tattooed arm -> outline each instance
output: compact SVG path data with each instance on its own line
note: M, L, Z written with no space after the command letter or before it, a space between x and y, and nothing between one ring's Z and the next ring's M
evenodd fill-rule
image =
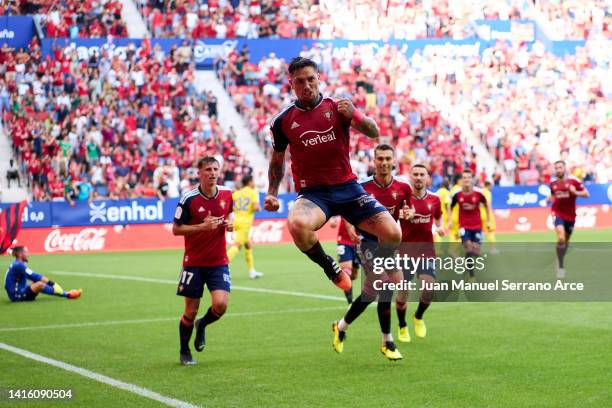
M270 161L268 174L269 182L268 192L264 200L264 209L268 211L275 211L279 210L278 191L284 175L285 157L285 152L273 151Z
M268 195L277 196L280 185L284 176L285 166L285 151L281 152L273 151L270 161L269 166L268 174L269 180Z

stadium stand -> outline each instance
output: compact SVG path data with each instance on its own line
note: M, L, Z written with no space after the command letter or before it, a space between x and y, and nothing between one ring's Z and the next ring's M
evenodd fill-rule
M32 14L38 19L45 36L49 37L72 38L84 37L91 38L98 38L110 36L117 37L127 37L127 30L125 24L122 20L122 3L118 0L96 2L92 1L66 0L59 1L45 0L18 0L14 2L10 2L6 10L0 9L0 14Z
M428 102L422 89L415 89L406 77L396 75L397 72L407 72L409 68L405 56L394 47L385 47L375 50L370 45L356 46L353 51L335 56L330 46L323 46L301 52L320 63L323 92L336 98L351 97L357 108L376 118L381 129L381 139L396 145L400 174L416 161L427 163L433 171L435 184L441 183L443 177L452 177L466 167L476 170L475 160L461 134L459 128L453 126ZM268 128L269 119L292 100L285 76L287 65L272 53L256 65L246 62L246 49L230 55L227 60L218 64L218 74L233 97L238 110L243 113L251 129L258 139L261 147L269 153L271 149L271 140ZM365 177L370 168L372 141L363 136L355 134L352 143L353 166L359 177Z
M531 17L533 9L528 2L515 0L487 0L471 2L458 2L438 1L424 2L412 0L406 1L392 0L388 2L373 0L347 1L328 0L316 1L311 0L225 1L182 1L174 2L150 0L139 0L139 7L154 37L177 38L287 38L353 39L384 40L392 38L403 40L446 37L457 39L466 38L474 34L471 22L477 19L518 19ZM571 15L563 15L567 20Z
M566 1L544 0L540 0L533 3L550 23L552 27L561 39L579 40L600 37L608 39L612 39L612 5L609 1L601 0L595 0L586 2L574 0Z
M579 50L576 56L561 59L547 53L538 44L531 52L524 46L514 48L504 43L499 43L479 56L464 59L435 54L425 55L418 51L408 60L394 48L386 47L375 50L369 46L354 47L353 51L340 52L324 46L301 52L319 63L322 70L323 92L337 98L353 95L354 104L379 120L383 139L397 145L400 174L415 161L428 163L433 173L434 187L441 183L443 176L451 179L464 168L476 169L476 158L458 124L445 117L441 112L450 110L467 119L469 130L481 140L499 163L500 174L479 174L481 180L493 177L495 182L505 184L536 184L550 181L550 163L559 158L567 160L573 173L588 181L605 182L612 178L611 124L605 107L607 99L601 69L592 64L585 49ZM255 65L247 62L248 50L239 50L217 64L218 74L264 150L269 153L272 145L267 125L272 116L283 106L291 102L291 95L285 79L286 63L272 54ZM360 136L353 144L353 164L360 177L368 172L370 141ZM434 90L441 91L442 98L434 98Z
M166 58L146 41L137 53L135 46L129 46L125 57L92 54L90 60L78 60L75 49L55 49L55 58L42 58L39 44L34 40L28 53L4 47L0 49L0 72L6 73L0 81L0 95L3 126L12 138L14 153L22 172L27 175L35 200L146 197L176 197L197 180L196 160L206 154L215 155L223 164L223 180L230 186L245 173L252 171L234 143L232 135L224 135L216 122L216 101L211 94L196 94L193 82L194 68L179 47Z

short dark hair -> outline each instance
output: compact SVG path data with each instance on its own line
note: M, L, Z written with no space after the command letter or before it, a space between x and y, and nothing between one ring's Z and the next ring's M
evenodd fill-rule
M469 169L465 169L462 171L462 175L465 174L471 174L469 175L474 176L474 173Z
M318 72L318 65L312 60L308 58L299 57L299 56L292 59L289 65L288 70L290 75L293 75L296 71L310 66L311 67Z
M253 179L252 175L248 174L244 176L243 175L241 182L242 180L242 185L243 187L250 183Z
M25 250L25 246L14 246L11 251L13 256L17 256Z
M430 173L429 170L424 164L419 163L414 165L413 164L412 169L417 168L421 168L425 169L425 170L429 176Z
M377 145L374 149L374 153L375 155L377 151L390 151L394 152L395 150L391 145L384 143Z
M564 160L558 160L554 162L555 165L559 163L563 164L565 166L566 164Z
M491 186L492 185L491 181L487 180L484 182L484 186L487 187Z
M212 156L207 156L203 158L202 158L198 161L197 168L200 169L206 164L215 163L218 165L220 164L218 160Z

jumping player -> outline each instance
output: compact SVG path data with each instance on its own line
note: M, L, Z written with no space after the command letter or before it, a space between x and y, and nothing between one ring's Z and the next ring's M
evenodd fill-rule
M285 151L289 146L293 176L298 197L288 214L288 228L297 247L322 268L328 278L345 293L352 287L350 277L341 271L334 259L323 251L316 233L331 216L340 215L350 223L377 237L380 243L381 256L392 253L401 241L401 230L386 209L359 185L351 169L349 157L349 131L351 127L370 138L379 138L379 130L375 121L359 112L348 99L334 100L319 93L319 75L316 63L307 58L295 57L289 65L289 83L298 99L278 113L271 123L274 150L269 165L269 190L264 202L264 208L269 211L277 211L279 207L278 190L284 175Z
M552 211L557 239L557 245L556 250L558 263L557 266L557 279L565 279L564 259L574 227L576 216L576 197L589 198L589 192L577 178L567 175L565 162L560 160L554 163L554 167L556 179L550 183L551 194L547 201L552 201Z
M249 278L254 279L264 276L263 274L255 270L254 266L253 249L253 244L250 238L250 231L252 226L255 213L260 210L259 195L254 188L253 176L249 175L245 175L242 179L242 187L233 193L234 209L235 218L234 221L234 230L235 244L227 252L230 263L244 245L245 251L245 259L249 272Z
M5 278L5 289L10 300L14 302L33 301L41 293L62 297L69 299L75 299L80 297L82 293L82 289L75 289L68 291L64 291L58 283L50 280L46 277L33 271L28 267L29 255L27 248L23 246L17 246L12 249L12 254L15 258L7 270ZM27 283L32 280L32 284Z
M338 225L337 242L337 253L339 266L343 272L349 275L352 281L356 279L359 273L360 262L357 253L356 245L361 241L353 226L348 225L342 217L334 217L330 222L330 226L335 229ZM348 303L352 304L352 287L345 294Z
M211 305L204 316L195 322L196 334L194 345L196 351L201 352L205 345L205 327L217 320L226 312L231 283L226 250L225 232L232 229L232 216L233 204L231 190L226 187L217 185L220 170L218 161L211 156L199 160L198 165L200 182L198 187L183 194L179 201L174 217L173 234L185 236L185 249L182 268L179 278L177 294L185 298L185 309L179 325L180 347L180 362L184 365L196 364L192 357L189 344L203 291L206 284L211 296Z
M402 245L399 250L413 257L420 257L424 260L436 256L434 244L433 226L437 235L441 237L445 235L442 219L442 204L439 196L427 190L430 175L428 170L423 164L415 164L411 170L411 180L413 192L411 201L414 212L411 217L406 215L407 207L405 207L400 215L400 224L402 231ZM414 329L417 337L422 338L426 337L426 325L422 317L433 299L433 291L422 290L418 306L413 316ZM396 309L399 322L398 337L399 342L411 342L410 336L407 326L406 318L408 291L399 291L396 300ZM404 279L408 281L416 274L420 280L423 288L423 281L430 284L435 281L435 272L434 265L423 262L418 270L414 271L404 270Z
M381 352L388 360L400 360L402 356L395 346L391 332L391 300L393 293L386 290L376 291L372 285L369 278L373 277L371 271L366 270L366 282L360 295L351 305L344 317L332 325L333 335L332 346L335 351L339 353L343 352L343 343L348 326L361 315L366 308L378 298L377 310L382 336ZM392 173L394 166L394 148L387 144L381 144L374 149L375 175L362 182L363 189L385 206L393 220L398 220L402 206L409 207L412 193L410 185L394 178ZM359 252L366 269L368 264L367 251L375 247L377 242L376 237L369 233L358 228L362 237Z
M480 205L484 205L487 218L484 223L487 229L489 228L489 221L488 217L489 211L489 207L486 199L479 189L473 188L473 175L471 171L466 169L462 173L461 183L463 188L452 196L451 209L458 205L459 211L458 216L459 234L464 247L466 257L476 257L480 255L480 249L482 238L483 222L480 217ZM469 268L469 281L475 281L473 268Z

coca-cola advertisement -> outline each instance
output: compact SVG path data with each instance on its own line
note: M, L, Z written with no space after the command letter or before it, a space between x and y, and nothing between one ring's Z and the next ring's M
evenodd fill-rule
M172 224L151 224L149 225L138 225L86 227L32 228L22 230L18 237L18 245L27 245L31 253L72 253L118 251L170 249L183 249L183 237L172 236ZM288 243L292 242L285 220L256 220L251 230L251 238L255 244ZM322 241L335 241L335 231L327 225L318 232ZM233 232L228 232L226 236L228 245L233 243Z

